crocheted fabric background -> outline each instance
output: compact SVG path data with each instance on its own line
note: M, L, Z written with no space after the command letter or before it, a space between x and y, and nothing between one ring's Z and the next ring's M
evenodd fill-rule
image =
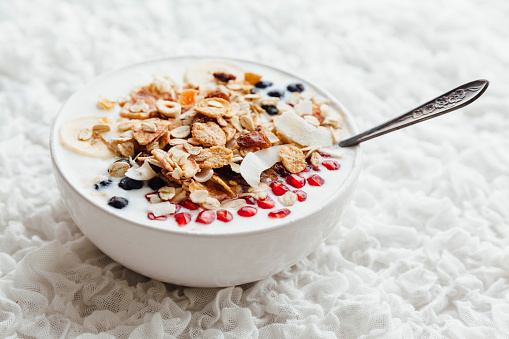
M0 8L0 337L15 338L96 338L356 338L482 338L509 337L509 47L509 1L501 0L406 1L402 0L358 1L143 1L58 1L2 0ZM48 146L50 126L59 108L70 95L102 72L149 58L192 53L217 54L254 59L295 70L328 89L354 113L361 131L402 113L462 83L479 78L488 78L492 85L479 101L462 110L363 144L364 162L358 188L337 229L316 251L296 265L260 282L222 289L185 288L154 281L128 270L108 258L84 237L70 217L55 186Z

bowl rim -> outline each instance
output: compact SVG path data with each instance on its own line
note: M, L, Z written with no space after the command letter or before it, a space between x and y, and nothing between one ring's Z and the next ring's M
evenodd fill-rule
M306 211L296 219L283 221L274 225L250 230L243 230L225 233L200 232L184 232L179 230L165 229L138 221L129 219L128 217L109 212L106 208L95 201L87 197L81 190L77 189L69 178L62 170L59 165L60 159L56 153L56 149L59 138L59 134L56 126L61 114L66 107L68 102L79 95L87 88L114 74L123 72L127 69L157 62L171 61L177 59L196 58L197 62L207 60L213 60L250 63L277 71L308 83L319 91L321 95L333 102L342 112L353 134L358 134L358 128L352 115L338 99L322 87L302 76L297 72L288 70L283 67L276 67L263 62L246 58L231 57L222 55L212 55L187 54L183 55L158 57L112 69L101 74L85 84L77 90L67 99L63 103L55 117L51 128L50 137L50 153L54 171L56 171L71 189L93 206L116 218L120 221L149 230L181 236L186 236L208 238L226 238L250 235L261 234L274 231L278 229L288 227L313 214L319 213L323 209L327 207L330 203L335 201L348 190L350 186L355 185L361 169L361 149L359 145L350 148L355 150L351 171L347 175L342 185L331 197L328 203L326 202L314 209Z

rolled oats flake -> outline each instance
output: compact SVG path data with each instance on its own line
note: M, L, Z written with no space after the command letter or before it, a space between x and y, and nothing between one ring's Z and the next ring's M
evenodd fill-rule
M86 141L90 139L92 136L93 135L91 130L87 128L84 128L80 130L78 134L78 139L82 141Z
M111 177L124 177L125 174L130 167L130 165L125 162L121 161L122 162L116 162L111 165L108 171Z
M191 130L190 126L180 126L170 131L171 136L182 139L187 137L190 134ZM187 142L186 143L187 145Z
M96 134L100 134L109 132L111 128L110 127L108 124L97 124L92 127L92 132Z
M131 105L129 108L129 110L133 113L148 112L150 108L150 106L142 99L138 99L135 104Z
M311 163L314 167L318 167L320 166L322 162L322 158L320 154L318 152L314 151L311 155L310 161Z
M206 190L194 190L190 195L190 197L191 201L195 203L200 204L204 203L207 199L209 195L209 192Z
M291 192L286 192L285 194L279 197L278 198L279 202L285 206L292 206L297 200L297 196L295 193Z
M142 122L141 125L141 129L146 132L155 132L157 128L156 129L156 125L152 122Z

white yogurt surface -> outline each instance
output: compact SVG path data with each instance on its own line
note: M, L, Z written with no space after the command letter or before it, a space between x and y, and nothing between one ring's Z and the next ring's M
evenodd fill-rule
M287 207L281 204L269 189L269 195L277 205L269 210L258 208L258 212L255 216L247 218L239 216L232 208L233 220L227 223L217 220L207 225L195 222L196 217L201 209L193 211L181 208L180 212L189 212L192 216L192 222L180 228L171 215L165 220L148 220L147 215L147 208L150 204L145 198L145 194L154 191L145 184L142 189L127 191L118 187L119 178L109 178L108 169L116 159L101 159L84 156L69 150L60 144L58 137L58 131L61 125L67 121L82 116L106 116L117 119L118 107L109 111L101 110L96 107L99 95L111 99L127 95L135 88L153 82L153 76L168 76L181 84L186 68L202 59L198 58L182 58L151 61L107 74L86 86L67 101L56 120L53 132L55 159L63 174L77 190L98 206L112 213L137 222L159 228L176 230L180 232L225 233L239 232L270 227L285 222L297 219L311 210L317 209L339 189L352 170L357 150L349 148L341 149L343 158L334 158L342 167L336 171L327 170L322 164L319 172L312 171L301 174L306 178L314 174L321 176L326 182L321 186L317 187L306 184L301 190L307 193L307 200L303 202L296 202L293 206ZM304 81L291 75L256 64L245 62L231 61L241 66L247 71L262 75L264 80L274 82L274 85L264 91L276 89L284 90L287 84L297 82L303 83L306 90L310 90L322 97L327 97L316 88ZM106 204L113 195L127 198L129 203L124 209L116 209ZM110 185L99 190L94 189L94 179L102 176L113 180ZM270 219L267 214L283 208L291 209L291 214L281 219ZM329 104L331 110L330 114L339 114L341 108L331 100ZM345 118L344 129L348 131L351 127ZM289 98L289 92L286 92L283 103ZM297 189L287 185L292 191Z

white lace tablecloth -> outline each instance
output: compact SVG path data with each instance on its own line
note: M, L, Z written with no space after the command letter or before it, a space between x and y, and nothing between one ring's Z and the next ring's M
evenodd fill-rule
M353 1L108 1L4 0L0 2L0 332L1 338L443 338L509 338L509 2L505 0ZM260 282L222 289L183 288L151 280L126 269L105 256L82 235L63 206L53 177L48 146L49 128L60 106L73 92L104 71L154 57L189 53L218 54L255 59L292 69L325 86L354 113L361 130L380 123L462 83L484 77L492 83L481 99L461 111L365 143L364 162L358 189L338 228L317 251L295 266Z

